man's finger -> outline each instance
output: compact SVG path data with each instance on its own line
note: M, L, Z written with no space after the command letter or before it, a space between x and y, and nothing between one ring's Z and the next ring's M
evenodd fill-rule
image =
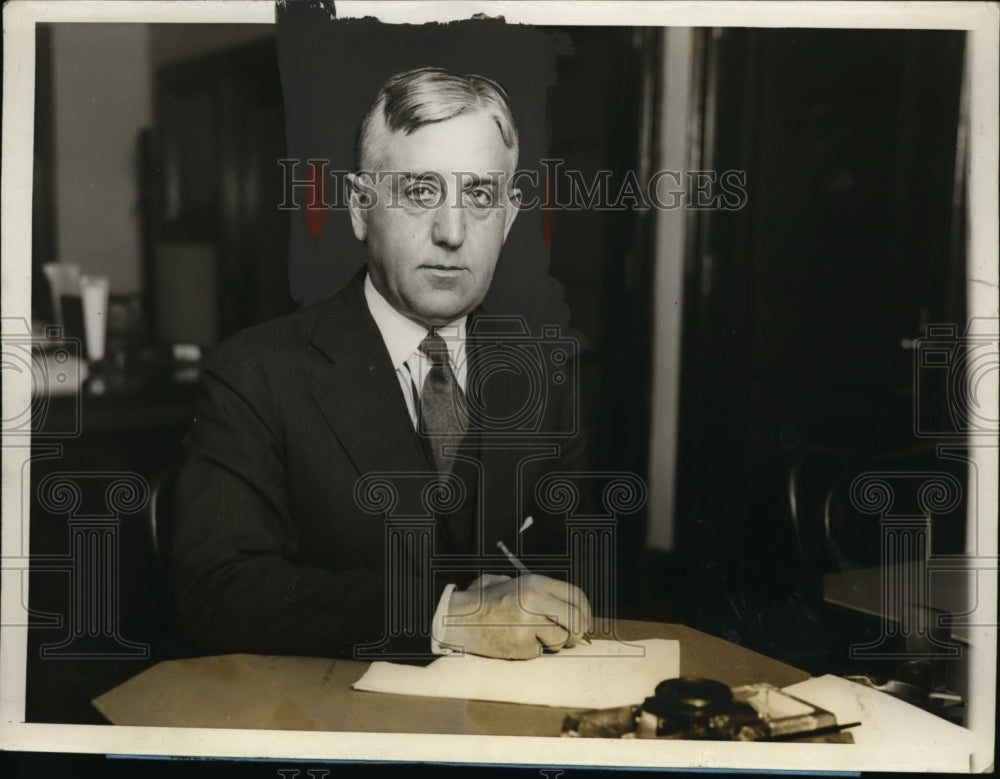
M536 630L536 637L546 650L553 651L557 651L567 645L571 637L568 631L554 623L547 627L539 626Z
M538 641L532 634L525 630L518 630L513 632L512 637L508 634L508 644L504 651L491 655L503 657L512 660L527 660L536 658L539 656L541 648Z
M537 613L542 614L565 629L578 641L587 632L589 621L584 614L573 601L559 598L552 595L548 592L540 592L535 594L529 603L529 607Z
M566 643L565 648L571 648L577 645L583 637L567 631L568 639Z
M578 640L583 636L587 626L580 611L570 602L554 597L547 592L534 591L521 603L526 611L544 617L561 628Z
M536 589L546 592L554 597L572 604L579 609L588 623L588 625L592 617L591 607L585 594L579 587L564 581L540 575L534 574L530 576L521 578L526 588Z

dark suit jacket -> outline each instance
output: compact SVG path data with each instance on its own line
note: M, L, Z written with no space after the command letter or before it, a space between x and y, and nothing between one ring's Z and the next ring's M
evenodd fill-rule
M431 573L387 559L387 522L428 515L428 483L434 480L424 443L414 430L387 351L363 297L363 272L339 294L324 303L243 331L219 346L205 363L196 418L185 441L187 456L177 484L173 553L177 603L182 626L194 641L209 651L351 656L358 645L383 643L384 651L429 652L428 614L422 611L405 635L390 635L387 596L398 576L414 576L405 586L419 588L435 606L446 581L467 582L482 569L515 573L494 547L498 539L526 554L565 554L564 513L545 512L534 487L545 473L585 468L572 356L567 350L518 335L516 326L470 315L468 392L478 412L455 472L462 486L448 506L436 505L433 556L452 563ZM529 513L536 523L519 538L517 528ZM390 500L377 482L389 483Z

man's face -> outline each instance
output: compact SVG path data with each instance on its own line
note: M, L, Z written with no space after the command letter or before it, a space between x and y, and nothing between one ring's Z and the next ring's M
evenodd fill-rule
M377 202L367 208L356 195L351 201L352 226L358 239L366 242L373 284L392 306L406 316L428 326L446 324L478 307L489 288L500 252L517 211L505 190L514 166L513 153L505 147L495 121L488 114L478 112L423 126L410 134L385 133L371 155L382 163L375 181L360 182L362 192L367 186Z

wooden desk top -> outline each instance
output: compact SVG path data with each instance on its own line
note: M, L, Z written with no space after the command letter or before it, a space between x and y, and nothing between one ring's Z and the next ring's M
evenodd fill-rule
M574 710L539 706L357 692L350 688L369 665L364 662L338 659L249 655L228 655L163 662L94 700L94 706L114 724L177 727L232 728L494 735L559 736L564 716ZM806 672L685 626L648 622L618 621L616 637L627 640L659 638L680 640L680 674L710 677L732 686L765 681L784 687L810 678Z
M971 571L958 566L948 567L928 563L920 566L913 564L899 564L880 567L831 572L824 575L824 600L835 605L877 617L898 621L902 618L900 610L910 606L917 606L924 602L936 611L962 615L978 606ZM970 633L968 626L961 623L952 627L952 636L968 641Z

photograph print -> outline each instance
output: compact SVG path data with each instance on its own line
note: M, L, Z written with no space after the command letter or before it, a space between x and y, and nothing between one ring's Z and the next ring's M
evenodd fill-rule
M986 771L994 762L997 454L997 35L993 7L924 4L912 15L875 2L821 14L819 4L499 3L360 2L14 3L5 15L3 302L3 607L0 637L5 750L269 759L252 772L330 760L573 767Z

